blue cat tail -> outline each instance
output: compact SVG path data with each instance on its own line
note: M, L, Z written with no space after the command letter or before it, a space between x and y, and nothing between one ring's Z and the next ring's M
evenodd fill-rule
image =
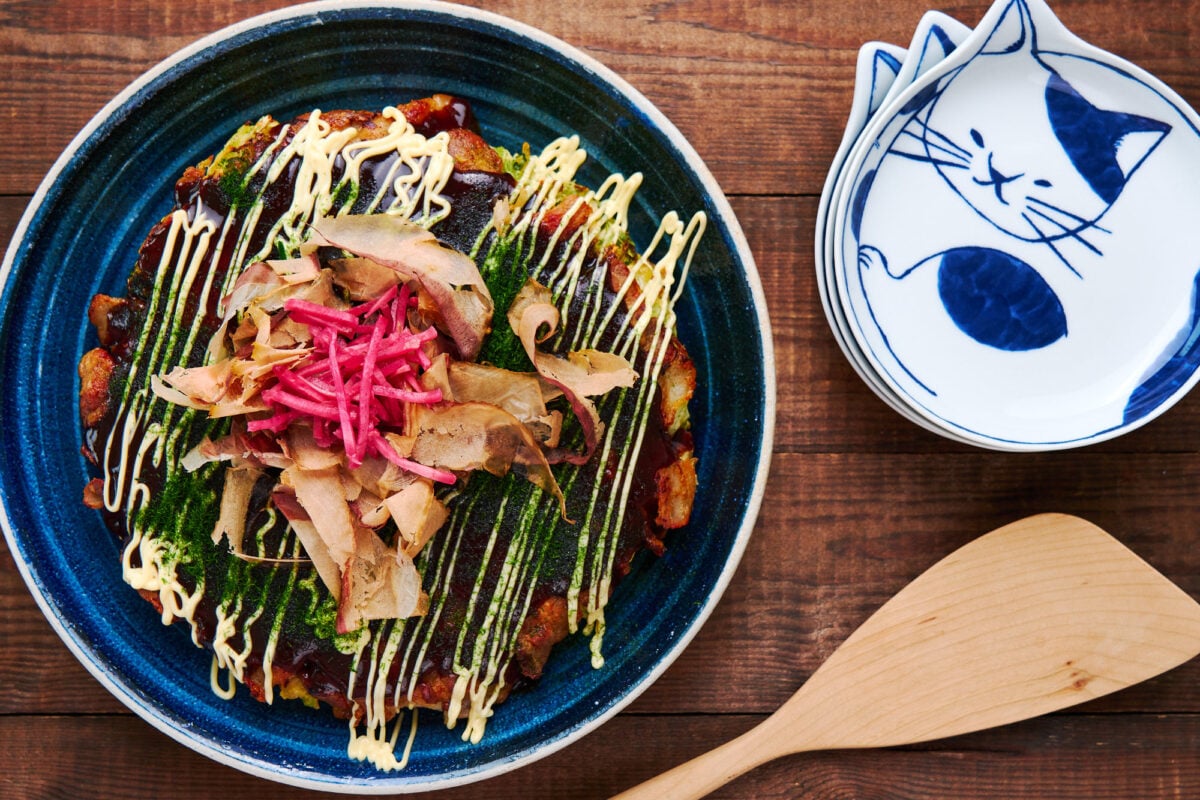
M1124 413L1124 424L1129 424L1140 419L1158 407L1189 381L1200 365L1200 288L1200 271L1193 281L1192 300L1192 310L1189 327L1190 335L1162 367L1135 389L1128 400Z

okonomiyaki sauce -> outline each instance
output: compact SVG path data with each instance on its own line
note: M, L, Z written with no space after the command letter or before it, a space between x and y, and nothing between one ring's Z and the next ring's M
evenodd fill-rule
M668 214L650 248L659 257L637 261L638 283L612 279L604 255L624 239L629 202L641 178L614 177L595 192L577 191L592 213L578 215L567 190L585 155L574 139L562 139L524 160L519 172L459 169L449 151L454 130L476 126L468 105L454 100L432 108L419 103L385 112L386 127L367 140L353 140L355 125L379 125L377 115L351 113L350 126L330 126L317 111L287 126L271 121L244 129L247 146L233 150L219 175L190 169L176 186L176 209L147 236L127 285L128 301L108 312L109 350L116 364L106 418L86 432L85 449L102 472L105 523L121 538L124 580L153 602L165 623L186 622L195 643L213 650L213 690L230 697L241 682L268 704L277 696L325 701L350 725L349 754L388 769L402 766L408 754L395 754L400 723L389 716L408 706L440 707L449 726L464 720L463 739L478 742L493 705L529 679L514 657L521 637L537 634L525 623L537 610L564 603L568 627L591 634L594 665L601 665L605 602L639 549L660 546L655 474L692 447L686 430L667 430L659 413L659 377L673 342L674 303L705 220L698 214L686 224ZM177 365L200 365L221 322L220 300L249 263L295 252L315 214L393 213L429 228L444 243L474 257L498 304L494 329L483 355L499 365L520 370L521 355L502 316L514 288L530 276L551 289L563 323L549 349L597 348L624 355L640 375L637 383L597 402L606 428L590 462L555 467L567 504L565 519L555 499L521 478L475 473L448 503L451 517L417 559L431 606L424 616L372 622L350 635L334 632L334 604L282 515L269 503L270 478L259 479L250 506L245 547L257 560L237 558L210 539L221 495L222 467L214 462L189 471L179 462L199 441L228 431L228 421L161 401L149 389L150 378ZM565 425L564 441L582 449L582 433Z

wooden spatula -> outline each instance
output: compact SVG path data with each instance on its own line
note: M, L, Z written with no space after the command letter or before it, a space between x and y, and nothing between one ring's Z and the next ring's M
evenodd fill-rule
M783 755L814 750L894 746L962 734L1034 717L1113 692L1165 672L1200 653L1200 605L1106 532L1085 520L1058 513L1025 518L982 536L938 562L891 599L854 632L779 710L744 735L618 796L621 800L699 798L756 766Z

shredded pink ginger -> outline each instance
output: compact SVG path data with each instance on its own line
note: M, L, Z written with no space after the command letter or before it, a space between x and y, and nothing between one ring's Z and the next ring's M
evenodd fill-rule
M277 365L273 370L274 383L260 393L273 412L269 417L248 421L247 430L282 433L295 421L309 421L316 443L325 448L341 441L350 468L360 467L368 454L376 453L409 472L441 483L454 484L456 477L452 472L423 465L400 455L384 436L385 432L403 432L406 404L433 405L442 401L441 389L425 390L418 377L431 363L422 346L438 335L433 327L414 332L407 324L407 310L418 302L408 287L393 287L374 300L343 310L296 298L286 300L284 307L294 321L307 325L313 337L313 351L293 365Z

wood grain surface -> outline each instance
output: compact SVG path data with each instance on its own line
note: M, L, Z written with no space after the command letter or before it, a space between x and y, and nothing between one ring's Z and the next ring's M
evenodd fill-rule
M471 2L525 22L578 46L622 75L662 110L692 142L729 196L754 252L771 312L778 372L778 421L772 470L760 519L740 568L712 618L677 662L626 711L579 742L541 761L491 781L436 794L440 798L601 798L615 793L742 733L784 701L874 609L929 565L979 534L1029 513L1054 510L1082 515L1110 531L1194 597L1200 597L1200 399L1196 394L1133 434L1088 448L1047 454L1001 454L950 443L903 420L876 398L849 367L828 330L813 280L812 231L820 189L849 107L856 51L868 39L906 44L927 3L916 0L822 0L774 3L746 0L595 0L585 3ZM760 768L717 792L718 798L1200 798L1200 662L1193 662L1152 681L1077 708L1004 728L913 747L793 756ZM253 778L191 753L128 712L79 665L47 625L6 552L0 563L0 798L298 798L318 795ZM76 132L125 85L168 54L223 26L287 4L277 0L2 0L0 17L0 245L6 245L37 184ZM1194 105L1200 101L1200 1L1064 0L1052 5L1070 29L1154 72ZM986 10L986 2L955 2L935 7L973 26Z

